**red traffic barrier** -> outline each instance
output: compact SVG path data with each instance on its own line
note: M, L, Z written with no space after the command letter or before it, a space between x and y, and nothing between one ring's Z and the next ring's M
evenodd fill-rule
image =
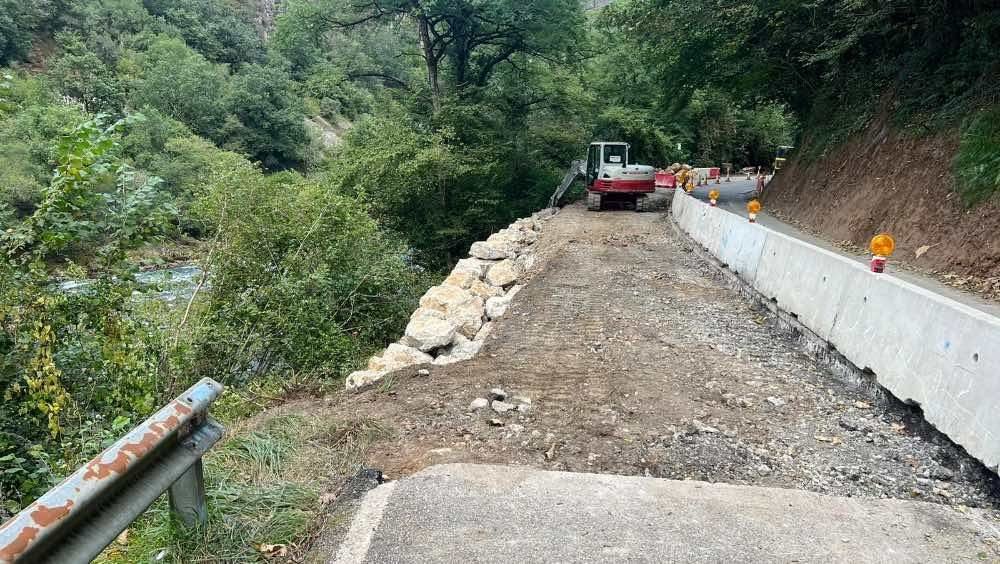
M672 172L660 170L655 173L655 187L676 189L676 177Z

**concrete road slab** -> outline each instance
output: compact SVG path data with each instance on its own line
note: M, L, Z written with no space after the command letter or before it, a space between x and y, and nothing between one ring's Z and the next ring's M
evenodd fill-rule
M835 497L794 490L622 476L541 471L523 467L455 464L432 467L412 476L370 491L335 562L379 563L606 562L771 562L932 563L992 561L999 536L996 519L984 512L920 502Z

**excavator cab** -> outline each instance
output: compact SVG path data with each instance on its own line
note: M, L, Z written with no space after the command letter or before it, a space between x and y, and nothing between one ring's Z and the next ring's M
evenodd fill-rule
M594 142L589 147L586 168L586 184L588 192L588 209L598 211L606 204L616 203L630 207L638 212L645 209L646 195L655 191L654 168L649 166L630 164L629 159L630 145L623 142Z

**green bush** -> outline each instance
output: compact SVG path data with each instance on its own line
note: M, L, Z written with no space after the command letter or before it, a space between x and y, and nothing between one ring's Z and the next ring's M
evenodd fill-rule
M970 206L990 198L1000 189L1000 108L996 107L978 112L965 121L962 127L960 145L953 164L959 191L966 204Z
M50 163L57 158L52 140L70 132L85 116L77 107L60 103L45 89L42 80L6 74L9 78L0 81L0 225L5 229L13 225L14 220L31 214L41 198L43 189L51 177Z
M123 121L105 127L100 119L85 122L58 140L54 154L57 167L35 211L0 236L0 343L0 458L12 466L0 476L0 498L6 501L1 511L13 511L45 490L55 478L67 474L105 446L129 424L149 414L170 388L159 383L158 369L165 354L160 326L143 316L133 295L132 267L125 252L155 238L169 221L170 208L159 196L157 180L140 177L119 158L117 139ZM55 278L63 270L79 278L88 273L68 260L86 261L93 278L72 289L60 287Z
M182 40L173 38L161 38L152 44L148 50L140 56L141 77L136 82L131 101L134 107L149 106L187 125L196 134L218 141L222 140L221 131L227 119L228 73L224 66L212 63L185 45Z
M202 200L202 212L213 221L218 237L217 248L211 252L212 287L204 315L205 337L200 349L198 369L213 377L240 382L267 371L292 371L338 376L353 370L364 355L399 334L425 285L405 262L406 248L385 235L354 200L339 195L292 172L263 177L259 169L233 153L216 159L206 178L208 195Z
M246 65L232 79L226 104L232 117L222 134L224 147L241 152L262 163L270 169L291 167L302 158L307 139L302 102L295 96L293 83L283 71L273 67L258 65Z

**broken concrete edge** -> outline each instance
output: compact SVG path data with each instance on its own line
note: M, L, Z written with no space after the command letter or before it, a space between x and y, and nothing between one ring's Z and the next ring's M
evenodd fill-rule
M712 207L684 193L676 191L670 211L675 225L731 274L730 279L742 287L744 293L777 314L784 326L802 335L808 351L835 368L834 372L878 393L881 389L905 404L919 407L928 423L996 474L1000 461L1000 359L1000 319L887 274L873 274L863 264L767 228L719 208Z
M420 300L420 306L413 314L402 338L369 360L366 369L353 372L346 378L345 387L349 390L357 390L373 386L395 371L427 365L447 365L475 358L491 333L495 321L503 316L509 308L514 297L524 286L519 284L536 265L535 247L545 222L559 213L559 208L546 208L528 217L516 220L509 226L491 235L487 240L473 243L468 258L460 260L441 284L428 290Z

